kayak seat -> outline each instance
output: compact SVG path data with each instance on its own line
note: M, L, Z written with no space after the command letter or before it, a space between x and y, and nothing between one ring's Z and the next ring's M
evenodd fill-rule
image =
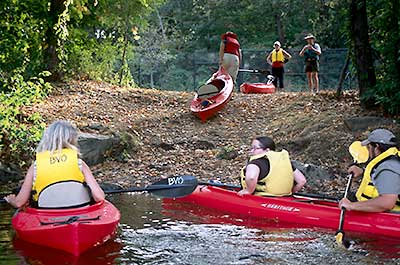
M201 99L208 98L212 97L216 95L224 88L225 84L225 83L223 80L219 79L215 79L210 82L199 87L197 91L198 97L199 98Z
M39 198L37 203L38 208L44 208L48 209L57 208L71 208L80 207L85 205L89 205L91 201L91 195L87 186L87 185L74 181L65 181L52 184L47 187L39 193Z

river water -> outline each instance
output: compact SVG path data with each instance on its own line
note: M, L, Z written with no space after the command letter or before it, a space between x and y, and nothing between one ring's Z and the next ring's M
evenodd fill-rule
M13 238L13 232L10 224L13 210L0 204L0 264L67 265L144 264L329 264L400 264L400 241L394 242L387 239L354 238L356 242L350 250L345 250L336 246L333 232L308 228L297 228L291 225L268 223L261 220L247 220L187 204L180 204L166 200L159 199L147 194L121 194L107 197L121 210L121 223L117 237L113 240L100 247L92 249L78 257L74 257L62 252L29 244Z

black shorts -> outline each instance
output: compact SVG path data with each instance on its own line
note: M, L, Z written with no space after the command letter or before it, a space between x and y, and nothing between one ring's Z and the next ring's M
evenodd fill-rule
M305 64L305 68L304 68L306 73L309 72L319 72L319 62L317 60L314 60L310 61L306 61Z

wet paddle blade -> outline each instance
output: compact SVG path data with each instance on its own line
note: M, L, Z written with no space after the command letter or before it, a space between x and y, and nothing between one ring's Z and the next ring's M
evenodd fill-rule
M188 175L183 175L181 176L169 177L147 187L145 190L157 196L164 198L176 198L183 197L192 193L196 188L198 184L196 177Z
M344 234L341 232L337 232L335 236L336 242L338 245L342 245L343 244L343 240Z
M353 158L356 163L364 163L368 160L369 156L368 149L364 146L362 146L360 141L354 141L349 147L349 151Z
M344 234L344 232L337 232L335 236L336 241L337 245L346 249L349 249L350 245L351 247L351 243L350 241L345 239Z
M166 178L145 187L134 187L126 189L105 190L104 192L107 194L125 193L134 192L141 192L146 191L160 197L169 198L176 198L186 196L194 191L198 184L197 179L193 176L185 175L183 176L178 176Z

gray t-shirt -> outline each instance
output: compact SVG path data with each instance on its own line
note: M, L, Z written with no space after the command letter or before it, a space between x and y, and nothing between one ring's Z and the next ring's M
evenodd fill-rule
M380 194L400 194L400 160L396 159L390 159L383 162L376 168L372 174L372 181L375 186Z

